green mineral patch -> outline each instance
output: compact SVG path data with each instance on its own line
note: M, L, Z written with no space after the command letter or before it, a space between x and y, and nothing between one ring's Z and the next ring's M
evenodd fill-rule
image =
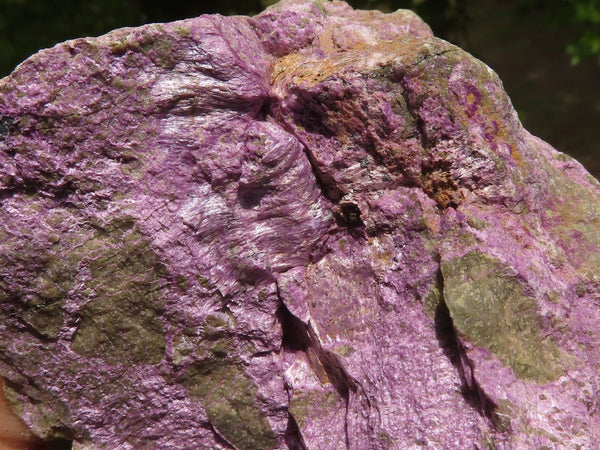
M324 4L324 0L313 0L313 3L320 13L324 16L328 16L328 14L327 9L326 9Z
M482 219L478 218L474 216L470 216L469 218L468 216L467 222L470 226L477 230L481 230L487 228L489 225L489 223Z
M500 359L502 363L512 368L516 376L521 379L543 383L551 382L559 378L563 372L561 364L565 359L552 337L547 337L538 314L535 299L527 295L525 287L518 279L511 275L510 268L489 255L477 251L473 251L463 256L443 262L441 266L444 284L443 295L455 327L457 331L478 346L486 348Z
M23 314L24 320L28 323L39 333L47 338L56 339L63 325L63 321L62 302L57 302L48 304L36 305L32 308L25 310Z
M504 399L499 399L496 410L494 412L492 419L495 427L498 431L502 432L506 432L510 431L511 425L511 420L515 414L515 407L513 403L508 400Z
M549 188L555 200L545 211L551 232L558 237L568 259L580 272L585 278L595 281L600 281L600 233L600 200L591 189L570 179L553 167L546 164L549 174L548 178Z
M191 334L185 333L177 333L173 338L172 345L173 343L173 352L172 361L174 365L179 365L185 362L186 359L191 355L192 355L196 347L196 340Z
M438 274L431 282L427 287L427 292L423 298L423 308L426 314L428 314L432 318L434 318L438 309L438 307L443 300L443 280L441 274Z
M149 56L152 61L157 65L164 68L170 68L174 67L175 63L172 39L165 33L161 25L157 24L149 28L147 32L143 35L127 34L114 41L109 44L112 53L118 55L122 55L128 52L138 53L142 53Z
M188 278L182 275L179 275L176 280L177 285L180 291L183 293L187 292L190 286L190 282L189 282Z
M336 347L332 350L337 354L341 356L346 357L347 357L351 355L355 352L355 349L351 346L346 344L342 344Z
M35 423L32 430L42 439L49 440L57 438L73 439L66 426L70 421L70 416L68 407L51 392L39 390L29 391L28 395L31 399L30 406L27 411L19 399L19 393L20 389L14 389L6 380L3 384L4 393L8 401L17 415L22 416L27 413L35 418Z
M317 417L321 418L329 416L333 414L337 411L343 409L343 405L342 400L337 392L332 389L327 390L295 391L290 401L289 407L289 411L294 417L300 429L306 425L309 419Z
M57 235L47 235L48 241L54 245L44 245L34 239L21 239L7 233L0 233L4 235L3 244L6 251L0 256L0 301L5 301L11 297L22 298L28 290L29 301L23 303L22 319L40 335L49 339L56 339L63 325L63 308L65 300L73 285L73 278L75 274L75 268L64 264L63 259L58 256L60 240ZM11 287L5 280L3 270L12 267L24 267L22 285L26 285L27 289Z
M479 443L481 448L484 448L490 450L498 450L499 446L498 447L498 442L495 436L486 430L481 437L479 439Z
M205 320L207 326L215 330L224 329L235 327L235 319L231 313L225 314L227 313L214 313L208 315Z
M175 54L173 50L173 42L168 36L164 35L156 37L154 40L150 40L142 45L142 51L150 56L155 64L163 68L168 69L172 68L176 65Z
M59 257L48 255L43 258L44 262L43 270L33 281L31 285L33 291L37 293L23 313L24 320L28 323L39 333L48 338L57 338L63 324L63 313L62 309L67 295L73 285L73 278L75 275L75 268L65 264Z
M82 355L99 357L112 364L134 364L139 363L156 364L163 358L165 347L163 325L160 318L162 304L160 279L164 273L146 238L136 229L134 220L128 218L118 218L102 228L90 239L66 255L74 264L87 263L92 279L85 285L92 292L91 299L80 311L81 321L71 344L72 350Z
M391 449L395 448L396 439L395 439L386 431L382 429L377 432L377 439L382 447L383 448L387 450L391 450Z
M164 341L162 324L153 312L150 312L143 307L143 295L134 296L126 293L122 295L114 295L91 301L84 308L82 312L82 320L75 335L71 346L72 350L82 355L98 357L112 364L121 364L138 363L155 364L161 361L164 353Z
M191 31L190 28L182 25L176 28L176 32L182 37L186 38L190 36L191 35Z
M144 165L142 161L136 160L130 160L132 161L123 162L119 168L122 174L139 180L142 177Z
M237 448L250 450L261 449L268 449L277 446L277 439L266 419L259 409L258 404L260 400L256 386L244 371L240 363L227 357L225 351L196 362L190 366L182 376L180 380L189 390L191 396L201 399L209 420L220 433Z

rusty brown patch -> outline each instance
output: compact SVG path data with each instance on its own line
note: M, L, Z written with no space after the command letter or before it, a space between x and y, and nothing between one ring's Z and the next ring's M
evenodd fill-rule
M455 207L459 205L462 199L461 195L455 182L452 178L450 172L442 170L434 170L423 175L422 185L423 191L429 196L434 199L439 206L443 209L450 207Z

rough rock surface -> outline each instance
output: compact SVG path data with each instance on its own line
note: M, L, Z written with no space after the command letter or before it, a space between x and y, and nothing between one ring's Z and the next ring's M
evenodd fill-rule
M206 16L173 23L118 30L97 38L72 40L32 56L0 83L0 368L14 409L40 437L73 439L76 448L360 449L593 448L600 440L598 377L600 368L600 186L578 163L524 131L497 76L487 66L456 47L433 37L429 28L410 12L355 11L343 2L289 0L255 17Z

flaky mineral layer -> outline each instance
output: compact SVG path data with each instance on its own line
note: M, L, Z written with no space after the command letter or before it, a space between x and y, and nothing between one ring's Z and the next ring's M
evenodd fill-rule
M354 449L593 448L600 440L598 379L600 371L600 186L578 163L524 131L496 73L462 50L433 36L427 26L411 12L354 11L344 2L287 0L254 17L206 16L172 23L117 30L100 37L68 41L32 56L0 83L0 367L13 408L39 437L72 439L76 448Z

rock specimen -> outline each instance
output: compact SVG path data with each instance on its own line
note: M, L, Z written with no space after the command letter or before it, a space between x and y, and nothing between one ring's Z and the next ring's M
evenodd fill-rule
M213 16L115 31L100 37L66 42L32 56L0 83L0 368L13 407L38 436L73 440L75 448L361 449L592 448L600 439L598 378L600 357L600 186L579 164L523 130L495 72L459 48L433 37L429 28L411 12L354 11L344 2L287 0L252 18Z

